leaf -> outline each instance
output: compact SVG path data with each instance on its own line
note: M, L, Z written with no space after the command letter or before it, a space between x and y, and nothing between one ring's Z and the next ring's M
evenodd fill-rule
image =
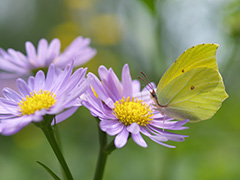
M41 165L55 180L61 180L54 172L45 165L42 163L38 161L36 162Z
M149 9L153 14L156 14L155 9L154 5L155 7L155 0L141 0Z

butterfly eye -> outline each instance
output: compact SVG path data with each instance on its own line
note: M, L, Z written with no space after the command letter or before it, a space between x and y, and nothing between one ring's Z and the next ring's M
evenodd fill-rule
M151 96L153 99L157 99L157 96L154 90L152 90L151 95Z

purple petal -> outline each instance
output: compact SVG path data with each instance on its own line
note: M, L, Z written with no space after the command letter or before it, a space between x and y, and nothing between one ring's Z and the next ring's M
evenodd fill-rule
M79 87L80 87L87 83L88 85L90 84L90 80L92 80L88 77L86 80L85 77L87 69L88 68L80 68L78 69L77 69L71 77L71 78L68 83L66 87L65 86L65 91L69 91L72 90L73 92L75 88L78 92ZM79 94L83 94L79 92L78 94ZM78 96L80 95L76 95Z
M116 75L112 69L110 67L109 71L109 75L111 78L111 79L115 86L117 90L120 97L118 99L123 96L123 88L122 83L121 83Z
M67 101L67 92L66 92L61 95L62 96L56 99L58 99L56 104L53 106L51 108L48 112L48 114L57 114L64 110L65 108L64 104L65 104L66 99Z
M70 91L68 93L68 98L66 102L64 103L67 104L73 102L75 102L77 98L81 96L82 94L86 92L87 89L89 89L90 83L89 78L85 79L83 79L82 82L80 81L79 80L80 84L76 85L73 89L70 89L70 86L68 90L66 87L66 91ZM68 83L71 84L71 82ZM75 82L72 83L75 84ZM71 103L70 105L72 106Z
M117 148L121 148L126 144L128 139L129 133L124 127L123 129L115 138L114 143L116 147Z
M107 133L112 136L117 134L121 132L123 130L124 126L125 125L123 125L117 121L109 120L101 120L99 125L101 129L102 130L106 132Z
M54 82L55 76L55 68L53 64L51 64L49 68L47 73L45 85L45 89L50 89L50 88Z
M28 86L25 81L19 78L18 80L17 78L17 83L16 81L18 89L21 94L25 97L28 95L30 96L30 92L31 92L30 88Z
M9 54L12 58L8 60L12 61L12 63L22 67L25 68L26 68L26 62L22 61L22 58L18 57L20 56L18 55L22 53L16 51L12 49L8 49L8 52Z
M123 94L123 88L121 83L112 69L110 67L108 77L108 83L107 85L109 86L107 86L109 90L111 93L110 97L114 100L112 101L116 101L122 98Z
M43 88L45 85L45 77L44 72L40 70L41 71L38 71L35 77L34 84L34 89L37 93L38 92L43 89Z
M7 99L17 102L20 102L22 99L22 97L17 93L13 90L9 88L4 88L2 94L3 92L3 96Z
M28 88L29 86L31 93L34 89L34 82L35 78L32 76L31 75L28 79Z
M155 142L169 148L175 148L175 146L169 145L164 143L160 141L158 141L155 139L149 138L151 139Z
M102 117L102 112L97 108L91 104L90 105L89 101L82 101L82 105L89 109L90 113L95 117Z
M35 111L34 114L31 114L32 121L35 122L39 122L43 120L43 116L47 114L47 110L45 109L40 109L42 110Z
M146 148L147 146L147 144L143 138L140 133L136 134L133 134L131 135L134 141L135 142L140 146Z
M127 96L132 97L132 91L133 93L132 86L132 81L131 76L129 70L129 68L127 64L125 64L122 71L122 78L123 92L123 96L127 97L129 97Z
M164 141L168 141L169 139L166 137L162 135L156 135L158 136L154 135L151 135L153 136L148 136L153 140L154 139L156 141L162 141L160 142Z
M150 92L148 91L141 91L143 92L135 93L134 96L136 98L138 98L149 104L153 103L152 99L150 97Z
M140 89L141 85L139 81L137 80L133 80L132 82L133 94L141 92L140 91Z
M91 88L89 88L86 92L86 94L84 94L85 98L85 100L81 103L90 110L90 112L96 116L100 117L104 119L115 119L115 117L112 113L112 109L108 107L105 103L103 103L101 99L97 99L94 94Z
M188 129L188 127L184 127L182 126L188 122L188 120L178 121L166 121L166 119L164 123L162 120L153 120L151 124L151 126L153 126L159 128L173 130L179 130Z
M88 73L88 77L89 75L91 79L92 77L92 81L91 85L97 94L98 96L98 98L102 99L107 105L107 103L111 105L112 105L111 109L113 106L113 104L115 103L111 102L111 100L103 87L103 85L95 75L91 73Z
M155 83L152 82L150 83L146 86L144 87L142 91L144 91L155 90L156 92L156 87Z
M55 63L53 62L58 60L56 59L55 59L59 54L60 53L60 49L61 45L60 40L56 38L57 39L53 39L50 44L48 50L47 56L48 58L46 60L46 64L48 67L51 63Z
M76 111L79 107L73 107L56 116L56 123L59 123L63 121L64 120L65 120L75 113ZM53 120L52 124L53 126L54 122Z
M38 66L37 62L36 61L37 57L36 52L36 50L34 46L31 42L26 42L25 47L26 45L26 52L29 59L30 63L36 67Z
M74 60L74 65L79 65L81 62L81 64L91 59L94 54L95 56L95 51L92 51L92 50L88 45L90 41L90 39L84 39L81 37L77 37L79 38L76 38L58 58L58 60L55 64L60 67L64 67L69 61ZM75 63L75 61L76 60L79 62Z
M69 81L70 78L72 73L73 67L73 63L69 64L64 70L64 71L61 72L58 77L57 80L54 85L56 86L51 90L55 92L59 91L58 94L59 95L61 95L61 93L66 93L64 92L65 88L65 87Z
M11 62L10 60L2 58L0 58L1 63L0 65L0 69L2 69L2 70L11 72L16 73L16 72L19 73L23 73L27 72L27 70L16 64Z
M105 66L100 66L98 70L99 75L104 87L105 87L105 90L110 98L114 100L112 101L116 101L120 99L121 98L120 93L122 94L122 90L120 81L119 80L114 78L116 76L112 69L107 70Z
M46 39L41 39L38 44L38 50L37 55L38 55L37 59L39 67L40 66L45 66L46 64L46 59L48 47L48 43Z
M74 66L79 66L87 62L93 58L95 56L97 52L96 50L89 47L87 47L83 50L78 52L78 53L74 59Z
M15 116L19 115L18 107L18 103L10 100L5 99L0 97L0 113L5 114L13 114Z
M139 134L140 128L138 124L137 123L133 123L127 127L127 130L133 134Z
M14 118L13 118L10 120L2 120L0 124L0 130L1 134L6 135L6 136L14 134L18 132L24 127L30 123L31 123L31 117L29 116L22 116Z

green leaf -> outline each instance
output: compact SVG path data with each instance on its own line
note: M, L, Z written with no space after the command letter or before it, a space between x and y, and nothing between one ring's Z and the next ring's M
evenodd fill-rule
M153 15L157 12L155 12L155 6L154 8L155 4L155 0L141 0L149 9Z
M41 165L55 180L61 180L56 174L45 165L42 163L38 161L36 162Z

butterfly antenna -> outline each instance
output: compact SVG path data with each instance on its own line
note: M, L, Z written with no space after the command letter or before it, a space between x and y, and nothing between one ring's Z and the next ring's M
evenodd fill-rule
M154 90L154 87L153 86L149 80L144 72L141 72L141 73L145 78L144 80L142 77L138 76L138 78L142 80L147 86L148 88L149 93L151 91L149 90ZM145 79L146 79L146 80L145 81Z
M144 72L141 72L141 73L146 79L148 83L148 87L149 85L151 89L155 89L154 88L149 79Z
M142 78L143 77L138 76L138 79L140 79L147 85L149 84Z
M141 72L141 74L145 77L148 82L150 82L148 78L144 72Z
M149 88L149 85L142 77L138 76L138 79L140 79L148 86L146 86L148 91L150 92L151 88L150 86Z

